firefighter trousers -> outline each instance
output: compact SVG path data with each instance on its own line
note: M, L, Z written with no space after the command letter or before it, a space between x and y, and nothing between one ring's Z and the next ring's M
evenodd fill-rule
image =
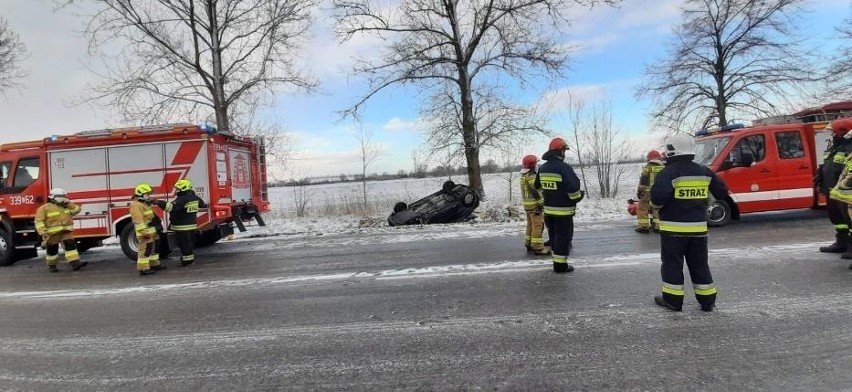
M76 241L72 233L67 231L51 235L45 237L44 242L46 250L46 255L45 259L48 266L56 266L59 258L59 248L61 243L64 250L64 257L67 262L72 263L79 261L79 252L76 246Z
M649 194L638 201L637 212L638 227L643 228L651 228L652 224L654 229L659 229L659 215L658 210L651 207L650 195Z
M554 264L567 264L573 240L574 229L573 216L567 216L545 215L545 220L548 226L551 243L552 259Z
M850 216L848 210L848 205L844 202L834 199L828 198L827 203L827 210L829 219L838 234L845 234L849 232L850 220Z
M156 267L160 266L160 260L158 248L159 246L159 237L156 235L148 237L137 237L138 244L137 259L137 270L142 271L147 271L152 267Z
M665 233L661 234L661 257L662 261L661 274L663 284L662 289L663 298L669 303L679 308L683 305L684 293L684 284L683 263L686 261L692 283L695 296L702 308L712 308L715 303L717 293L708 264L708 244L706 236L675 236Z
M544 219L542 211L539 209L535 209L531 210L526 210L526 219L525 246L535 251L539 251L543 250L543 245L544 241L542 236L544 227Z
M181 252L181 263L185 266L194 262L194 238L196 234L195 229L190 231L175 231L175 240Z

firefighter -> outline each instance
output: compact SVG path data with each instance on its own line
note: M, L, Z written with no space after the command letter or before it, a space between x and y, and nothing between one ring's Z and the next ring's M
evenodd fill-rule
M538 159L535 155L527 155L522 160L522 166L520 180L521 193L526 217L525 245L528 252L532 252L536 255L548 255L551 253L545 249L542 235L544 227L543 206L543 196L540 188L535 188L536 170Z
M207 208L206 203L199 197L195 193L192 189L192 183L187 179L181 179L175 183L176 196L175 200L169 202L157 201L161 208L169 212L170 228L175 234L175 239L177 244L181 251L181 266L188 266L194 262L194 238L197 233L197 213L200 208Z
M836 201L843 203L846 207L847 211L847 218L852 212L852 154L848 154L844 164L844 168L836 184L830 192L829 198L829 202ZM844 136L844 143L852 139L852 118L841 118L833 121L830 125L834 134L843 132ZM846 251L840 256L844 259L852 259L852 243L847 242ZM848 267L852 270L852 264ZM848 241L852 241L851 237Z
M686 135L674 135L666 141L665 154L667 161L665 168L657 175L655 183L651 188L651 202L653 207L660 209L661 257L662 294L654 298L656 304L674 311L681 311L684 297L684 286L683 263L686 260L693 286L693 291L703 311L713 311L717 293L708 264L707 226L709 195L721 199L728 195L728 188L710 169L693 161L695 155L693 138Z
M852 139L844 139L846 132L838 126L837 130L833 125L841 125L848 119L840 119L832 122L825 129L832 131L832 138L824 153L823 162L819 167L813 184L827 199L827 210L830 222L835 226L835 242L827 246L819 247L820 252L833 253L845 253L848 249L852 258L852 249L850 249L850 218L846 205L843 201L830 197L831 190L835 187L844 168L847 158L852 155Z
M574 271L574 267L567 262L572 246L574 227L573 222L576 206L584 197L584 193L580 188L580 181L571 166L565 162L565 156L568 146L563 138L555 138L549 144L549 150L541 157L546 161L540 168L535 180L534 187L542 190L544 198L543 210L552 242L552 258L554 272L561 273Z
M646 164L643 168L640 177L637 193L638 204L637 209L638 227L634 230L639 233L649 233L652 226L655 232L659 232L659 218L658 211L650 207L650 190L654 183L657 175L663 168L661 160L662 156L658 150L650 150L646 156Z
M81 207L67 199L67 192L61 188L55 188L50 191L48 201L37 209L35 220L35 227L37 232L42 238L42 243L46 250L46 262L50 272L58 272L57 268L59 247L61 243L64 250L64 257L75 272L89 263L80 261L75 239L73 235L73 217L81 211Z
M137 263L137 269L141 276L153 274L158 270L166 269L166 267L161 265L156 247L157 235L157 229L151 224L154 220L155 214L151 206L152 200L149 198L154 189L148 184L142 183L137 185L134 191L134 198L130 205L130 212L136 235L138 244Z

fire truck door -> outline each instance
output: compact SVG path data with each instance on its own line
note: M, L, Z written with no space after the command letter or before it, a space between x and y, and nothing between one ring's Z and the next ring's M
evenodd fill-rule
M774 142L777 151L778 187L779 191L778 208L788 209L799 208L808 208L814 205L814 191L812 181L815 169L813 159L806 152L803 130L780 130L774 133Z
M768 154L767 143L767 134L760 133L741 137L730 151L727 160L735 165L725 172L723 178L728 186L733 198L742 213L750 212L772 210L778 203L779 194L777 186L777 171L776 160ZM776 150L773 145L772 151ZM751 164L747 165L750 160Z
M44 197L43 181L39 181L42 174L40 157L23 155L7 161L0 162L0 169L2 177L0 185L0 193L3 205L11 216L23 216L34 215L37 206L46 201Z
M51 187L57 187L65 189L69 193L69 198L81 207L81 213L75 217L75 235L109 235L111 230L109 222L109 198L107 176L106 150L102 147L92 149L64 150L49 153L48 158L50 165L50 181Z

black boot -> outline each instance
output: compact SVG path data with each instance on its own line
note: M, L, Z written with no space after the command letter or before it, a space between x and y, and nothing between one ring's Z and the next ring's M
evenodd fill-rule
M567 263L560 263L554 262L553 264L553 268L554 272L559 273L564 273L571 272L575 269L574 268L573 266Z
M656 304L662 307L675 311L682 311L682 304L681 306L677 306L668 302L660 295L654 297L654 300Z
M551 240L549 239L543 243L543 246L548 247L550 247L552 244Z
M150 269L154 271L159 271L167 269L167 266L162 265L159 265L155 266L151 266Z
M50 265L49 268L49 272L54 273L58 272L58 269L56 265Z
M142 276L152 275L156 273L156 271L154 270L148 269L150 270L141 270L139 271L139 275Z
M650 231L650 229L646 227L636 227L635 230L635 232L640 233L649 233Z
M836 234L836 238L835 242L828 246L820 247L819 250L820 252L829 253L843 253L847 251L847 245L849 241L849 232L845 231L841 232L839 230Z

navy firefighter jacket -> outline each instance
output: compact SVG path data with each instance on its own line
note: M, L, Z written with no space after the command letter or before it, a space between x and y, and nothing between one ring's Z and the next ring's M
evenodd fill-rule
M535 182L535 187L542 189L544 198L543 211L545 215L560 216L574 216L576 205L584 196L580 186L580 181L571 166L557 157L559 150L549 150L542 157L546 162L540 166Z
M654 184L651 189L651 204L660 210L660 232L681 236L702 236L707 234L708 205L710 196L720 200L725 198L728 194L728 187L708 168L692 161L693 155L683 155L669 158L665 167L657 176Z

